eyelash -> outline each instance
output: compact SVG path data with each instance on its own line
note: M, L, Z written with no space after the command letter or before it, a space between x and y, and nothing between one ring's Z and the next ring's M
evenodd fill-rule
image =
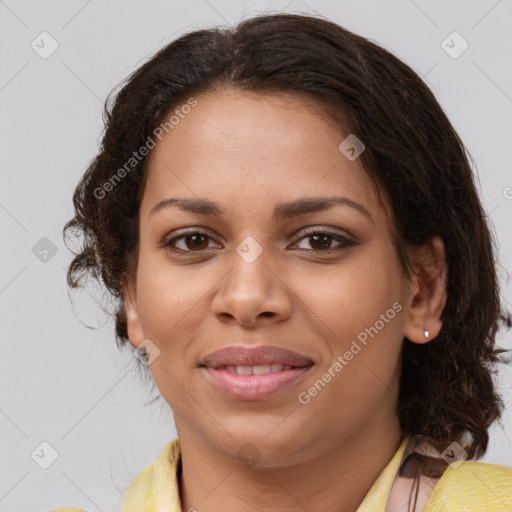
M301 249L315 253L325 253L329 254L334 252L338 252L350 247L357 245L357 243L342 235L324 228L315 228L303 234L294 244L295 245L302 240L306 239L318 234L326 235L332 238L336 241L340 243L340 247L323 250L313 249ZM201 253L209 249L201 249L196 251L192 250L184 250L175 248L172 244L181 239L194 235L200 235L206 238L214 239L207 233L200 230L193 230L163 241L162 247L169 249L182 255L189 253Z

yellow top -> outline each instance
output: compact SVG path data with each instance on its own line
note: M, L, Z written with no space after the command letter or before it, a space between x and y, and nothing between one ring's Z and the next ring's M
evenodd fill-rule
M473 512L477 511L500 512L512 512L512 468L475 461L465 461L458 465L448 466L433 491L425 507L423 512ZM128 488L122 512L183 512L180 506L178 482L176 472L180 454L179 440L175 439L167 444L155 461L135 477ZM409 437L405 435L401 445L368 492L356 512L383 512L405 448ZM55 509L49 512L86 512L82 509L66 507Z

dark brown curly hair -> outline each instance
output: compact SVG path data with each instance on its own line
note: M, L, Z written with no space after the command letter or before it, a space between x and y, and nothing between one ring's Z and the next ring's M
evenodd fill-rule
M444 242L448 264L447 303L442 315L443 326L438 338L421 345L404 338L398 404L399 422L404 433L429 437L441 451L454 440L463 445L470 458L482 458L488 446L488 427L502 416L503 403L495 389L492 377L503 349L495 348L495 339L501 322L511 327L511 316L502 309L497 279L494 241L475 187L469 154L431 91L413 70L383 48L325 19L297 14L268 14L246 19L233 28L216 28L191 32L166 45L128 77L105 101L102 146L82 177L73 196L75 215L64 227L64 242L73 234L81 245L68 269L68 284L72 288L80 287L86 274L95 278L106 288L115 301L116 341L120 349L128 340L122 291L125 278L136 271L138 253L139 205L144 192L149 156L138 156L164 120L192 96L226 86L257 93L294 93L308 97L330 117L339 120L367 146L361 157L365 170L389 200L395 221L394 244L405 275L410 276L414 263L407 259L407 248L421 245L438 235Z

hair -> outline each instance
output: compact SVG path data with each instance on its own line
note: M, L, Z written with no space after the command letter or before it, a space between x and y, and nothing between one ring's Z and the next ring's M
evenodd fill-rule
M325 19L299 14L266 14L244 20L234 27L219 27L189 32L162 48L111 92L105 103L103 118L105 125L100 148L77 185L73 198L75 217L64 226L64 241L73 233L81 244L68 268L67 281L71 288L81 287L87 274L105 286L115 303L115 331L118 348L129 342L123 298L123 282L136 271L139 239L139 209L146 182L149 156L130 161L156 133L171 112L190 101L191 97L226 87L259 94L289 93L309 98L361 140L366 148L360 157L365 170L387 197L394 217L393 240L404 275L409 276L414 264L407 251L438 236L444 241L448 268L447 287L448 300L442 314L442 329L436 338L422 345L403 339L398 404L399 421L403 433L426 436L440 450L457 440L472 458L481 458L487 450L489 425L500 418L504 405L493 384L494 364L503 362L498 355L507 350L495 348L495 339L501 322L510 328L511 318L501 305L497 276L495 243L476 189L469 154L429 88L411 68L380 46ZM137 171L125 168L128 161Z

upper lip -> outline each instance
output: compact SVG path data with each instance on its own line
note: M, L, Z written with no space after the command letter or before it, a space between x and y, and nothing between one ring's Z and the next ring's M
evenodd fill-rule
M223 366L252 366L272 364L273 363L298 367L302 367L310 365L314 362L309 358L296 352L276 346L264 345L253 347L249 347L241 345L237 345L218 350L210 354L203 359L201 366L215 368Z

